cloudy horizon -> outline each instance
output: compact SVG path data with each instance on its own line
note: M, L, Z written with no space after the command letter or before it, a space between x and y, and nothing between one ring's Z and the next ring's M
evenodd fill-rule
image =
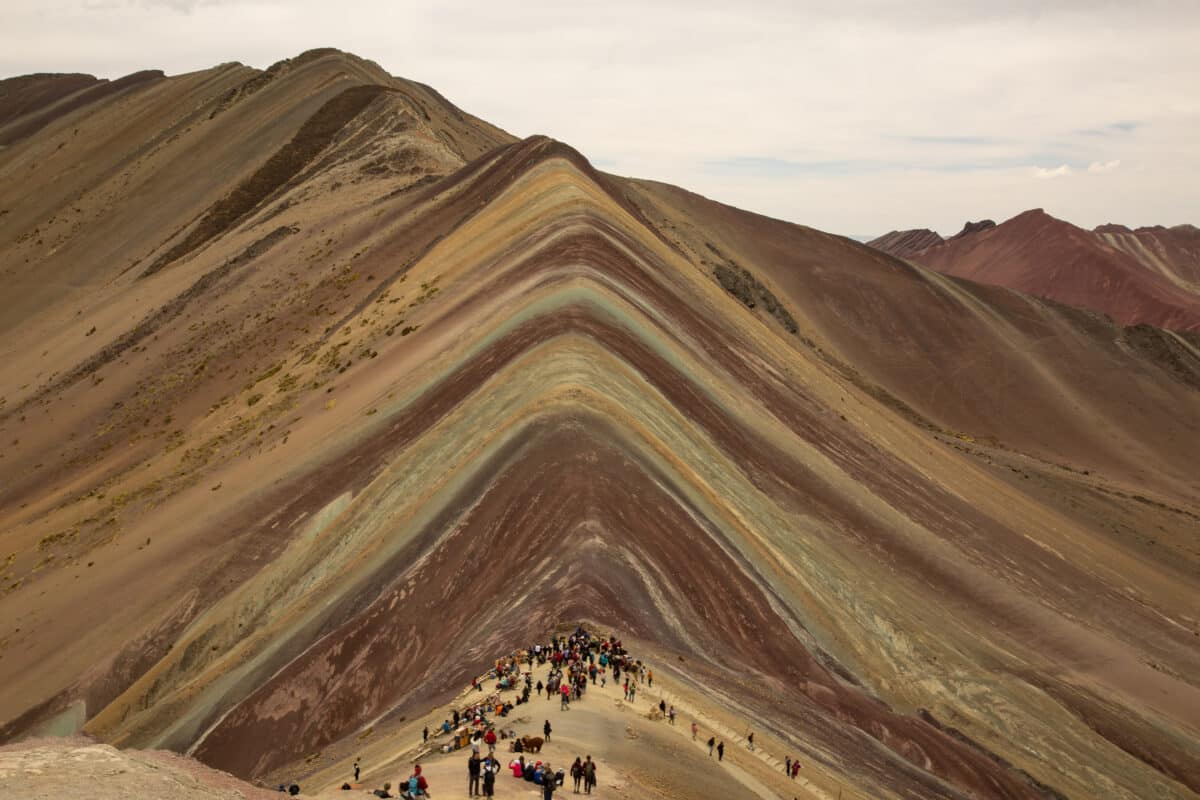
M333 46L377 62L390 73L430 84L460 107L521 137L541 132L572 144L603 170L680 185L723 202L840 234L865 236L924 226L952 235L969 219L1006 219L1034 206L1081 226L1200 223L1200 48L1200 3L1063 1L1008 3L858 0L832 5L765 1L729 7L710 2L523 4L519 10L478 3L266 2L259 0L22 0L7 4L0 77L40 72L86 72L110 78L153 67L175 75L235 60L260 68L313 47Z

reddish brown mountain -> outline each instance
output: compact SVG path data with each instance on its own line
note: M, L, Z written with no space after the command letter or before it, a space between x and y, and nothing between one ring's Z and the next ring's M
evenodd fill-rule
M1001 286L1079 307L1103 312L1122 325L1147 324L1175 330L1200 330L1200 231L1191 226L1141 228L1135 231L1111 223L1090 232L1035 209L1021 214L1001 224L969 223L960 234L945 241L929 240L926 231L896 232L872 241L871 246L950 275ZM912 249L913 242L931 242L919 250Z
M902 231L892 231L871 241L868 245L884 251L901 258L909 258L931 247L942 244L945 240L937 233L928 229L915 229Z

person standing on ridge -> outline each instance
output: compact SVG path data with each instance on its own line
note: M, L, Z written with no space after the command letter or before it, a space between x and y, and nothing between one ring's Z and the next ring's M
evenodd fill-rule
M695 741L697 737L699 725L694 719L691 724L691 728L692 740Z
M597 781L596 770L596 766L590 755L587 755L583 767L585 793L590 795L593 787L595 787Z
M716 742L715 737L710 737L707 743L708 748L709 752L709 756L712 757L713 752Z
M723 761L723 755L725 747L723 741L722 741L717 744L718 761Z
M572 792L578 794L579 792L584 770L582 760L577 756L570 769L570 774L572 778L574 788Z
M495 778L500 769L500 765L493 756L489 755L483 762L483 790L485 798L494 796Z
M754 732L749 732L747 737L748 745L748 749L752 751L754 750Z
M544 735L544 739L546 742L550 741L552 729L551 725L548 719L544 723L543 729Z
M357 784L360 779L360 766L359 759L356 759L353 764L354 780Z
M482 764L482 760L479 755L478 751L473 751L468 760L468 768L469 782L468 797L480 796L480 783Z

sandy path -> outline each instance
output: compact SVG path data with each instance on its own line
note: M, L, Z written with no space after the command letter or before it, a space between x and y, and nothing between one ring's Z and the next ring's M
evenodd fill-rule
M501 725L523 735L541 735L544 721L549 720L554 732L540 754L527 754L527 760L546 760L555 768L568 769L575 757L591 755L598 768L598 785L593 794L600 797L710 798L716 796L837 799L837 794L826 791L820 784L833 785L827 776L815 781L810 763L795 782L783 776L783 755L776 756L765 741L752 753L719 708L712 708L680 686L657 679L653 688L642 686L633 705L623 701L620 685L590 686L584 698L563 712L557 699L533 698L529 704L518 706ZM450 703L362 748L362 783L349 792L338 789L352 774L353 756L341 759L301 783L304 787L322 787L311 796L329 798L364 796L388 780L395 787L410 774L414 758L420 754L420 729L427 723L432 730L457 707L474 701L469 690ZM467 797L467 750L420 756L420 762L434 798ZM514 757L503 740L497 744L497 757L504 768L496 780L496 798L539 798L539 788L513 778L506 766ZM677 725L649 718L661 698L677 707ZM711 734L727 742L724 762L709 757L704 743ZM695 743L689 736L692 718L701 724ZM569 774L565 786L556 796L573 795ZM533 677L543 679L546 667L536 667ZM446 738L433 736L430 741L440 745ZM515 692L504 692L505 699L515 698Z

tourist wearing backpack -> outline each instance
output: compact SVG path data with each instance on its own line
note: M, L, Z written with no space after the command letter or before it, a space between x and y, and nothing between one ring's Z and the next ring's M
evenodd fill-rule
M428 784L426 779L421 773L421 765L414 765L414 771L408 780L408 795L413 798L426 797L431 797Z
M578 794L584 771L582 761L578 756L570 767L570 772L573 782L573 792Z
M494 796L495 779L496 775L500 768L499 764L490 754L483 762L482 768L483 776L483 796L490 797Z
M590 755L588 755L583 765L583 772L585 793L590 795L592 789L596 784L597 780L596 771L596 764L592 760Z

